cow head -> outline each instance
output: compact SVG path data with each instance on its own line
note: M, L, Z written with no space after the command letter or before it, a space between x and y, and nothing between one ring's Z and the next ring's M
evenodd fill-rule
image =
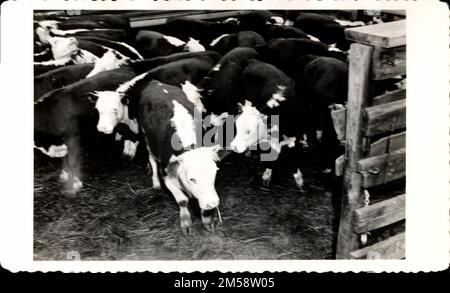
M126 105L128 100L124 94L119 92L113 91L102 91L98 92L95 92L89 95L89 99L93 102L95 102L95 107L99 114L99 120L97 124L97 131L107 134L111 134L118 123L124 119L126 114Z
M184 51L193 52L201 52L205 51L205 47L203 45L202 46L198 40L191 38L189 38L189 41L185 44L184 49Z
M230 146L234 152L241 153L245 152L249 148L257 144L261 141L267 138L266 116L259 112L256 108L252 106L251 102L245 101L245 105L238 103L241 113L236 119L235 123L236 125L236 135L232 142L231 142Z
M78 45L78 41L73 37L66 38L62 37L53 37L48 39L49 44L50 43L53 56L55 60L66 58L71 56L79 50Z
M218 145L211 147L202 147L190 150L177 156L172 156L166 171L171 177L177 178L182 188L198 200L199 205L202 210L210 210L219 206L219 197L214 186L216 176L218 168L215 162L219 160L217 153L220 148Z
M85 77L90 77L100 72L105 71L116 69L123 65L127 65L131 62L130 58L125 56L117 51L112 49L108 49L103 55L102 57L95 62L94 69Z

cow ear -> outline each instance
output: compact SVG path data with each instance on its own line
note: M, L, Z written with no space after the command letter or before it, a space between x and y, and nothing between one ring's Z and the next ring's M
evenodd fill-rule
M124 105L129 105L129 104L131 97L128 95L124 93L121 93L121 103Z
M179 157L172 155L172 157L170 158L168 166L165 168L165 172L169 175L173 177L177 177L178 170L180 165L180 162Z
M98 99L98 93L96 92L90 92L87 96L88 100L92 103L95 104Z
M237 104L238 108L238 112L241 113L243 112L243 107L245 106L241 103L239 101Z
M252 102L251 102L247 100L245 100L245 104L243 105L250 107L252 106Z

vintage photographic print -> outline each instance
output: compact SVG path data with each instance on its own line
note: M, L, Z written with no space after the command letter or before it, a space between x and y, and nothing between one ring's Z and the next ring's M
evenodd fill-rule
M379 271L424 269L418 265L426 256L417 256L413 244L420 230L415 229L420 218L442 219L427 229L433 235L424 240L437 245L428 258L431 270L440 264L433 255L448 255L448 169L422 169L412 159L419 159L417 141L436 141L435 134L420 138L416 87L433 87L433 83L418 83L417 73L424 74L410 59L420 59L415 41L416 23L425 17L419 10L437 12L436 19L446 19L445 6L401 3L392 8L382 2L370 9L344 3L344 7L296 5L290 1L263 4L257 9L252 1L236 7L233 3L148 3L136 1L61 3L43 2L33 5L19 2L2 6L2 31L13 18L4 13L22 14L27 23L21 27L23 42L28 48L22 62L29 72L20 86L26 94L19 97L28 117L27 146L30 186L24 200L28 210L26 263L36 270L108 271L141 270L159 271L236 270L311 271L368 270ZM417 194L420 175L412 169L442 175L429 178L447 182L430 188L427 194ZM426 73L444 81L443 90L434 86L437 95L421 96L430 103L439 102L448 85L448 71L442 74ZM437 207L435 217L414 213L427 196ZM12 34L2 34L2 47L10 48ZM9 58L2 52L2 66ZM442 137L442 143L448 147L448 137Z

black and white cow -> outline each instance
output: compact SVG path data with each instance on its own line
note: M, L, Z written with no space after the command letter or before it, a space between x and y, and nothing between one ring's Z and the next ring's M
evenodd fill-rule
M34 68L35 74L39 74L67 65L96 62L94 70L89 76L91 76L98 72L105 70L109 70L117 68L122 65L129 63L132 59L124 55L118 51L87 40L78 39L71 37L67 38L59 37L50 37L45 40L50 44L53 57L53 60L34 63Z
M142 30L137 33L136 37L135 42L137 48L142 54L146 58L150 58L160 56L164 56L176 53L185 51L190 52L198 52L205 51L205 47L199 43L197 39L190 38L188 42L183 41L175 37L162 34L158 32L152 31Z
M304 98L309 106L310 111L307 112L307 120L312 128L307 131L311 134L307 137L315 137L318 143L319 157L319 162L323 170L327 173L333 169L335 159L343 152L342 148L335 132L330 112L330 107L337 105L342 105L346 103L348 94L348 66L345 62L329 57L316 56L306 65L303 76L302 84ZM312 131L317 132L313 135Z
M182 40L187 42L191 38L198 40L203 44L209 44L216 38L221 35L226 34L230 34L238 31L238 27L237 23L233 22L226 22L220 23L216 22L212 22L196 19L189 17L169 17L167 21L165 30L168 35L174 36Z
M86 77L94 68L94 63L86 63L84 64L80 64L64 66L41 74L34 77L34 96L35 100L46 93L59 88L66 86L70 84L78 81Z
M319 56L324 56L335 57L342 60L346 60L347 57L345 53L341 52L337 52L332 48L325 44L311 40L302 38L282 38L278 39L272 39L264 46L254 48L259 52L261 60L274 65L283 71L289 76L295 80L299 78L303 73L303 66L306 65L302 59L306 55L311 54Z
M205 51L201 52L188 52L176 53L166 56L161 56L153 58L135 61L133 61L129 66L137 73L135 74L140 74L148 71L158 66L183 59L192 58L204 58L208 60L213 60L214 64L218 62L221 56L217 52L211 51Z
M300 142L303 137L304 131L300 118L301 114L297 101L294 81L275 66L254 59L249 61L249 64L242 73L240 87L240 96L244 103L240 105L240 113L237 117L235 122L236 128L236 135L230 145L231 149L238 153L242 153L256 145L264 143L270 147L269 155L264 159L266 167L262 177L264 186L269 186L272 176L272 171L278 159L282 146L287 145L289 149L294 147L297 141ZM303 177L299 167L296 164L293 176L298 187L303 188ZM291 161L296 162L299 158L293 157ZM279 119L278 123L274 123L274 119Z
M152 168L152 182L154 188L159 188L160 184L158 173L162 178L164 184L174 197L180 209L180 220L183 233L192 234L192 222L188 207L189 196L197 199L200 207L203 226L209 231L214 231L214 218L215 212L219 205L219 197L214 187L215 179L218 168L216 164L218 147L205 147L201 145L201 137L196 132L199 124L201 129L201 114L194 114L195 108L178 87L170 86L154 80L142 92L139 101L139 124L144 134L149 156L149 161Z
M243 71L248 64L249 59L257 58L258 54L253 48L241 48L239 47L232 50L222 57L220 60L211 70L198 86L198 90L202 97L202 101L206 109L208 114L211 114L211 121L214 126L219 126L222 124L223 120L228 114L232 115L237 114L237 106L240 88L239 87L240 78Z
M237 47L248 47L252 48L257 46L261 46L265 44L265 41L263 37L257 33L252 31L240 31L232 34L219 36L217 39L213 40L210 44L211 49L218 52L223 55Z
M129 126L131 132L135 134L135 139L130 139L125 135L124 155L132 159L134 156L140 140L137 140L138 130L137 122L138 100L142 90L153 80L157 80L170 85L181 87L188 98L196 107L202 113L203 107L200 97L193 87L200 81L213 66L218 59L205 55L200 57L182 59L162 65L140 75L133 79L122 84L114 91L99 91L95 93L96 107L100 117L97 126L98 131L108 134L112 133L117 125L121 123Z
M350 42L346 39L344 31L345 27L340 24L337 20L330 16L314 13L301 13L294 22L294 26L315 37L319 39L320 41L329 45L334 44L342 50L347 51L349 48Z
M34 137L35 147L50 157L64 157L63 164L63 168L60 176L60 180L66 183L66 191L70 193L75 193L82 187L82 183L80 179L80 149L79 142L80 136L89 131L95 129L96 118L94 106L87 96L94 91L114 90L117 85L133 78L135 75L131 69L124 68L101 72L93 76L59 89L49 92L36 101L34 107Z

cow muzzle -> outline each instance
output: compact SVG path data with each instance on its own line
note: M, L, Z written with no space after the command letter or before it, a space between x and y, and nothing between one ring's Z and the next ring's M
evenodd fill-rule
M206 202L199 202L199 205L202 210L209 210L214 209L219 206L220 201L218 198L217 200Z

